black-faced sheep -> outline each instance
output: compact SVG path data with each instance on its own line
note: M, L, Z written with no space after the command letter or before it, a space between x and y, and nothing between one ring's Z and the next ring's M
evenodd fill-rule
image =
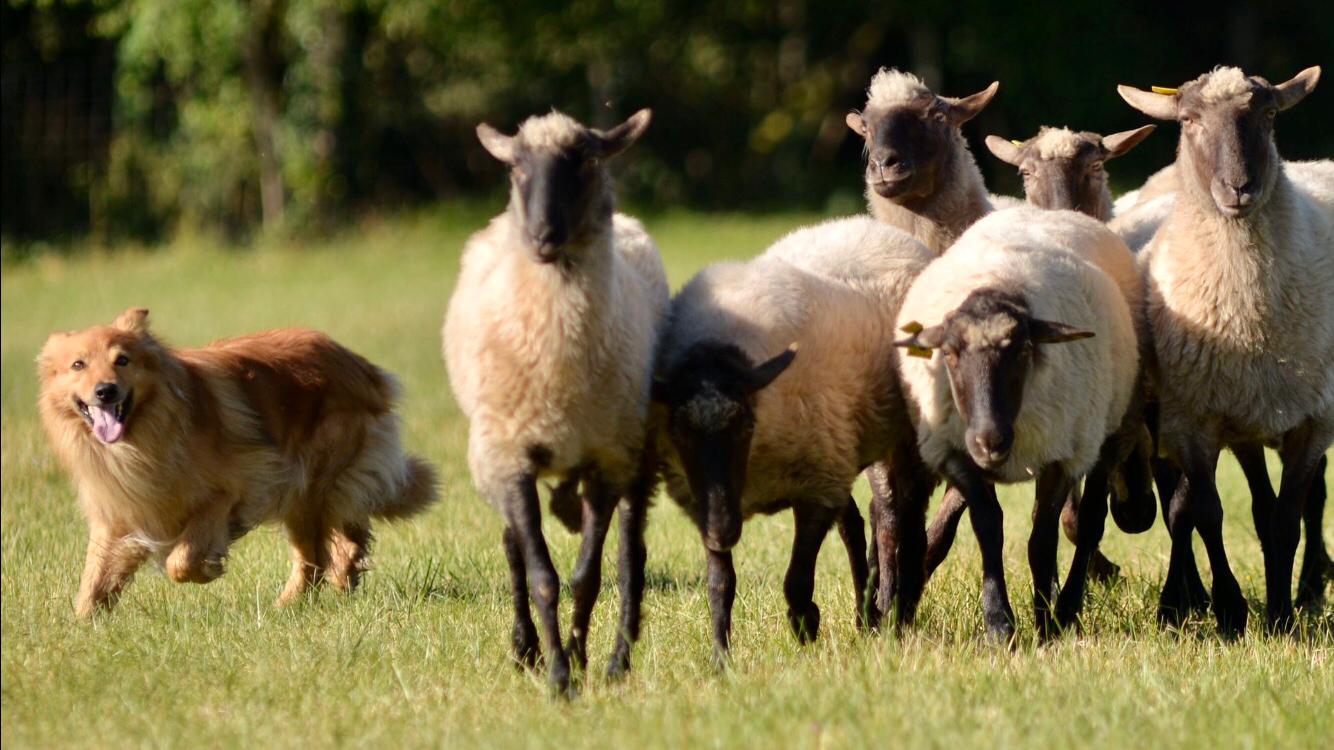
M976 116L991 101L1000 86L998 82L975 94L959 99L937 96L914 74L883 68L872 78L864 111L847 114L847 125L865 140L867 163L865 175L867 200L873 216L916 237L936 253L943 253L968 226L992 210L991 201L975 162L959 130L961 125Z
M514 650L521 664L535 665L540 649L527 601L530 594L541 617L550 680L557 689L568 690L570 659L584 663L587 628L600 586L602 545L618 500L621 508L621 626L609 671L615 675L629 668L630 644L637 638L644 566L643 527L650 481L644 451L653 357L668 307L668 288L660 257L639 221L613 212L614 195L606 160L629 147L646 129L651 113L644 109L609 131L592 130L557 112L527 119L515 136L504 136L486 124L477 127L480 141L493 156L510 166L511 192L508 209L469 240L444 326L444 353L454 393L470 424L469 465L478 491L507 521L503 539L515 596ZM583 481L582 519L583 545L570 582L575 606L568 654L562 646L557 614L559 583L542 531L536 480L546 477Z
M900 622L910 621L920 588L924 512L931 482L918 465L894 370L893 317L912 277L931 259L931 252L909 236L862 216L799 230L779 241L767 254L749 262L718 264L702 271L674 298L670 326L660 353L660 378L654 385L655 400L665 404L667 415L658 444L668 491L697 524L707 550L715 653L720 659L727 654L735 579L730 552L741 536L742 520L754 514L793 509L797 532L784 588L793 630L803 640L816 636L821 616L812 599L816 555L829 528L853 506L850 491L858 473L874 461L903 461L902 481L927 478L925 487L901 488L897 506L905 528L915 513L917 535L887 547L918 562L898 579ZM864 553L849 546L859 604L866 577ZM880 281L869 279L873 267Z
M1167 94L1120 86L1118 92L1133 107L1153 117L1183 123L1176 164L1178 193L1174 209L1145 251L1147 309L1154 345L1154 387L1160 398L1160 448L1185 471L1167 515L1174 551L1159 614L1173 619L1188 606L1183 570L1192 520L1207 548L1213 573L1212 605L1221 630L1228 635L1244 631L1248 607L1229 565L1221 534L1222 510L1213 476L1220 449L1244 443L1279 444L1284 471L1277 499L1267 483L1252 483L1254 516L1264 552L1268 623L1281 628L1292 623L1291 579L1303 505L1323 455L1334 439L1334 274L1334 219L1328 203L1288 177L1272 135L1277 114L1295 105L1316 86L1320 68L1310 68L1279 86L1227 66L1206 74Z
M1075 482L1096 468L1104 474L1123 457L1139 423L1131 409L1139 363L1135 328L1125 294L1114 278L1089 259L1129 252L1114 234L1092 219L1074 213L1018 208L992 214L977 223L917 278L899 313L899 326L913 335L900 342L910 354L900 359L900 372L924 461L963 493L983 556L983 606L989 635L1007 641L1013 634L1013 616L1003 578L1001 511L992 484L1037 480L1033 531L1028 545L1039 631L1045 638L1055 632L1051 608L1059 511ZM1101 537L1106 509L1091 492L1081 505L1076 557L1057 606L1056 621L1064 626L1073 623L1081 605L1087 564Z

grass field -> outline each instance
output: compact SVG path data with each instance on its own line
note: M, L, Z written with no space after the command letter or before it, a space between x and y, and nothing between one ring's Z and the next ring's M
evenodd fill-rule
M1334 734L1334 616L1306 617L1294 637L1268 638L1254 628L1238 643L1218 640L1211 620L1192 620L1179 632L1163 632L1154 621L1155 590L1166 569L1168 542L1161 525L1135 538L1110 529L1103 549L1125 568L1122 582L1091 588L1082 634L1039 649L1033 641L1029 576L1024 554L1032 487L1005 489L1008 578L1024 641L1014 654L983 645L976 546L967 530L925 595L918 629L908 636L863 637L855 632L846 564L836 536L825 546L815 592L826 618L818 644L800 648L788 632L781 588L792 525L787 515L748 523L736 556L739 580L732 670L722 675L711 669L702 548L692 527L670 502L660 502L650 515L645 629L628 682L608 685L600 674L610 652L616 602L614 574L606 576L589 649L597 668L573 705L548 700L543 678L516 672L507 660L510 613L500 520L473 492L464 461L466 429L449 393L439 352L439 327L463 240L487 215L471 207L433 211L366 226L327 242L236 251L202 240L182 240L160 251L123 250L9 263L3 270L3 742L7 747L321 745L540 747L620 746L791 747L1329 747ZM158 332L180 346L278 325L320 328L401 376L408 392L403 408L409 445L442 468L443 500L419 521L379 529L374 571L352 598L329 593L281 611L272 604L287 573L286 545L277 530L259 529L234 546L226 577L208 586L177 585L152 570L141 573L115 612L86 625L71 615L86 534L70 486L44 443L36 413L33 357L49 332L105 322L130 304L150 307ZM710 259L751 255L808 216L715 217L668 215L649 219L676 286ZM1230 555L1257 622L1262 620L1262 566L1239 473L1227 457L1220 474ZM569 570L577 539L547 524L558 568Z

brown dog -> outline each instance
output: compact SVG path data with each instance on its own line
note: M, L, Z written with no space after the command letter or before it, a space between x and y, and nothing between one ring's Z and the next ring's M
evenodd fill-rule
M436 499L436 475L430 464L402 452L394 406L398 388L393 377L318 332L286 328L217 342L202 348L173 351L149 333L145 308L123 312L112 325L50 336L38 358L41 389L38 407L54 449L76 481L91 535L76 610L81 617L113 604L137 568L150 557L158 557L173 581L205 583L221 576L229 544L261 522L282 522L293 550L293 570L278 602L285 603L327 578L344 591L356 587L369 549L371 517L405 517L421 510Z

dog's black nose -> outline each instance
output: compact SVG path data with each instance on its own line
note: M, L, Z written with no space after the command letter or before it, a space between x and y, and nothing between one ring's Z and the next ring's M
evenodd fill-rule
M120 392L118 386L113 383L100 383L95 387L94 392L95 396L103 403L114 402L119 398Z

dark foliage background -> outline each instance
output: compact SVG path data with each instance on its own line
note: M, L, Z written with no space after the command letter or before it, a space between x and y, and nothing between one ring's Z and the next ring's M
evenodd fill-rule
M639 206L720 209L831 208L854 210L859 203L860 145L842 125L845 112L860 105L869 76L882 65L912 69L943 94L962 96L1000 79L1000 95L966 131L994 191L1016 193L1018 178L979 147L982 135L1026 137L1044 123L1112 133L1144 122L1114 94L1115 83L1175 85L1223 62L1279 81L1310 65L1334 63L1334 5L1328 2L1187 4L1127 1L1121 4L1046 0L1023 3L807 0L574 0L131 0L67 2L8 0L3 8L3 235L8 239L154 237L186 225L245 235L258 227L317 232L361 214L502 189L501 171L477 145L472 128L482 119L510 131L524 116L556 107L592 124L610 125L642 106L654 108L655 124L622 170L622 191ZM1334 155L1334 80L1279 121L1280 148L1291 159ZM1110 170L1120 187L1130 187L1171 158L1177 132L1170 124Z

